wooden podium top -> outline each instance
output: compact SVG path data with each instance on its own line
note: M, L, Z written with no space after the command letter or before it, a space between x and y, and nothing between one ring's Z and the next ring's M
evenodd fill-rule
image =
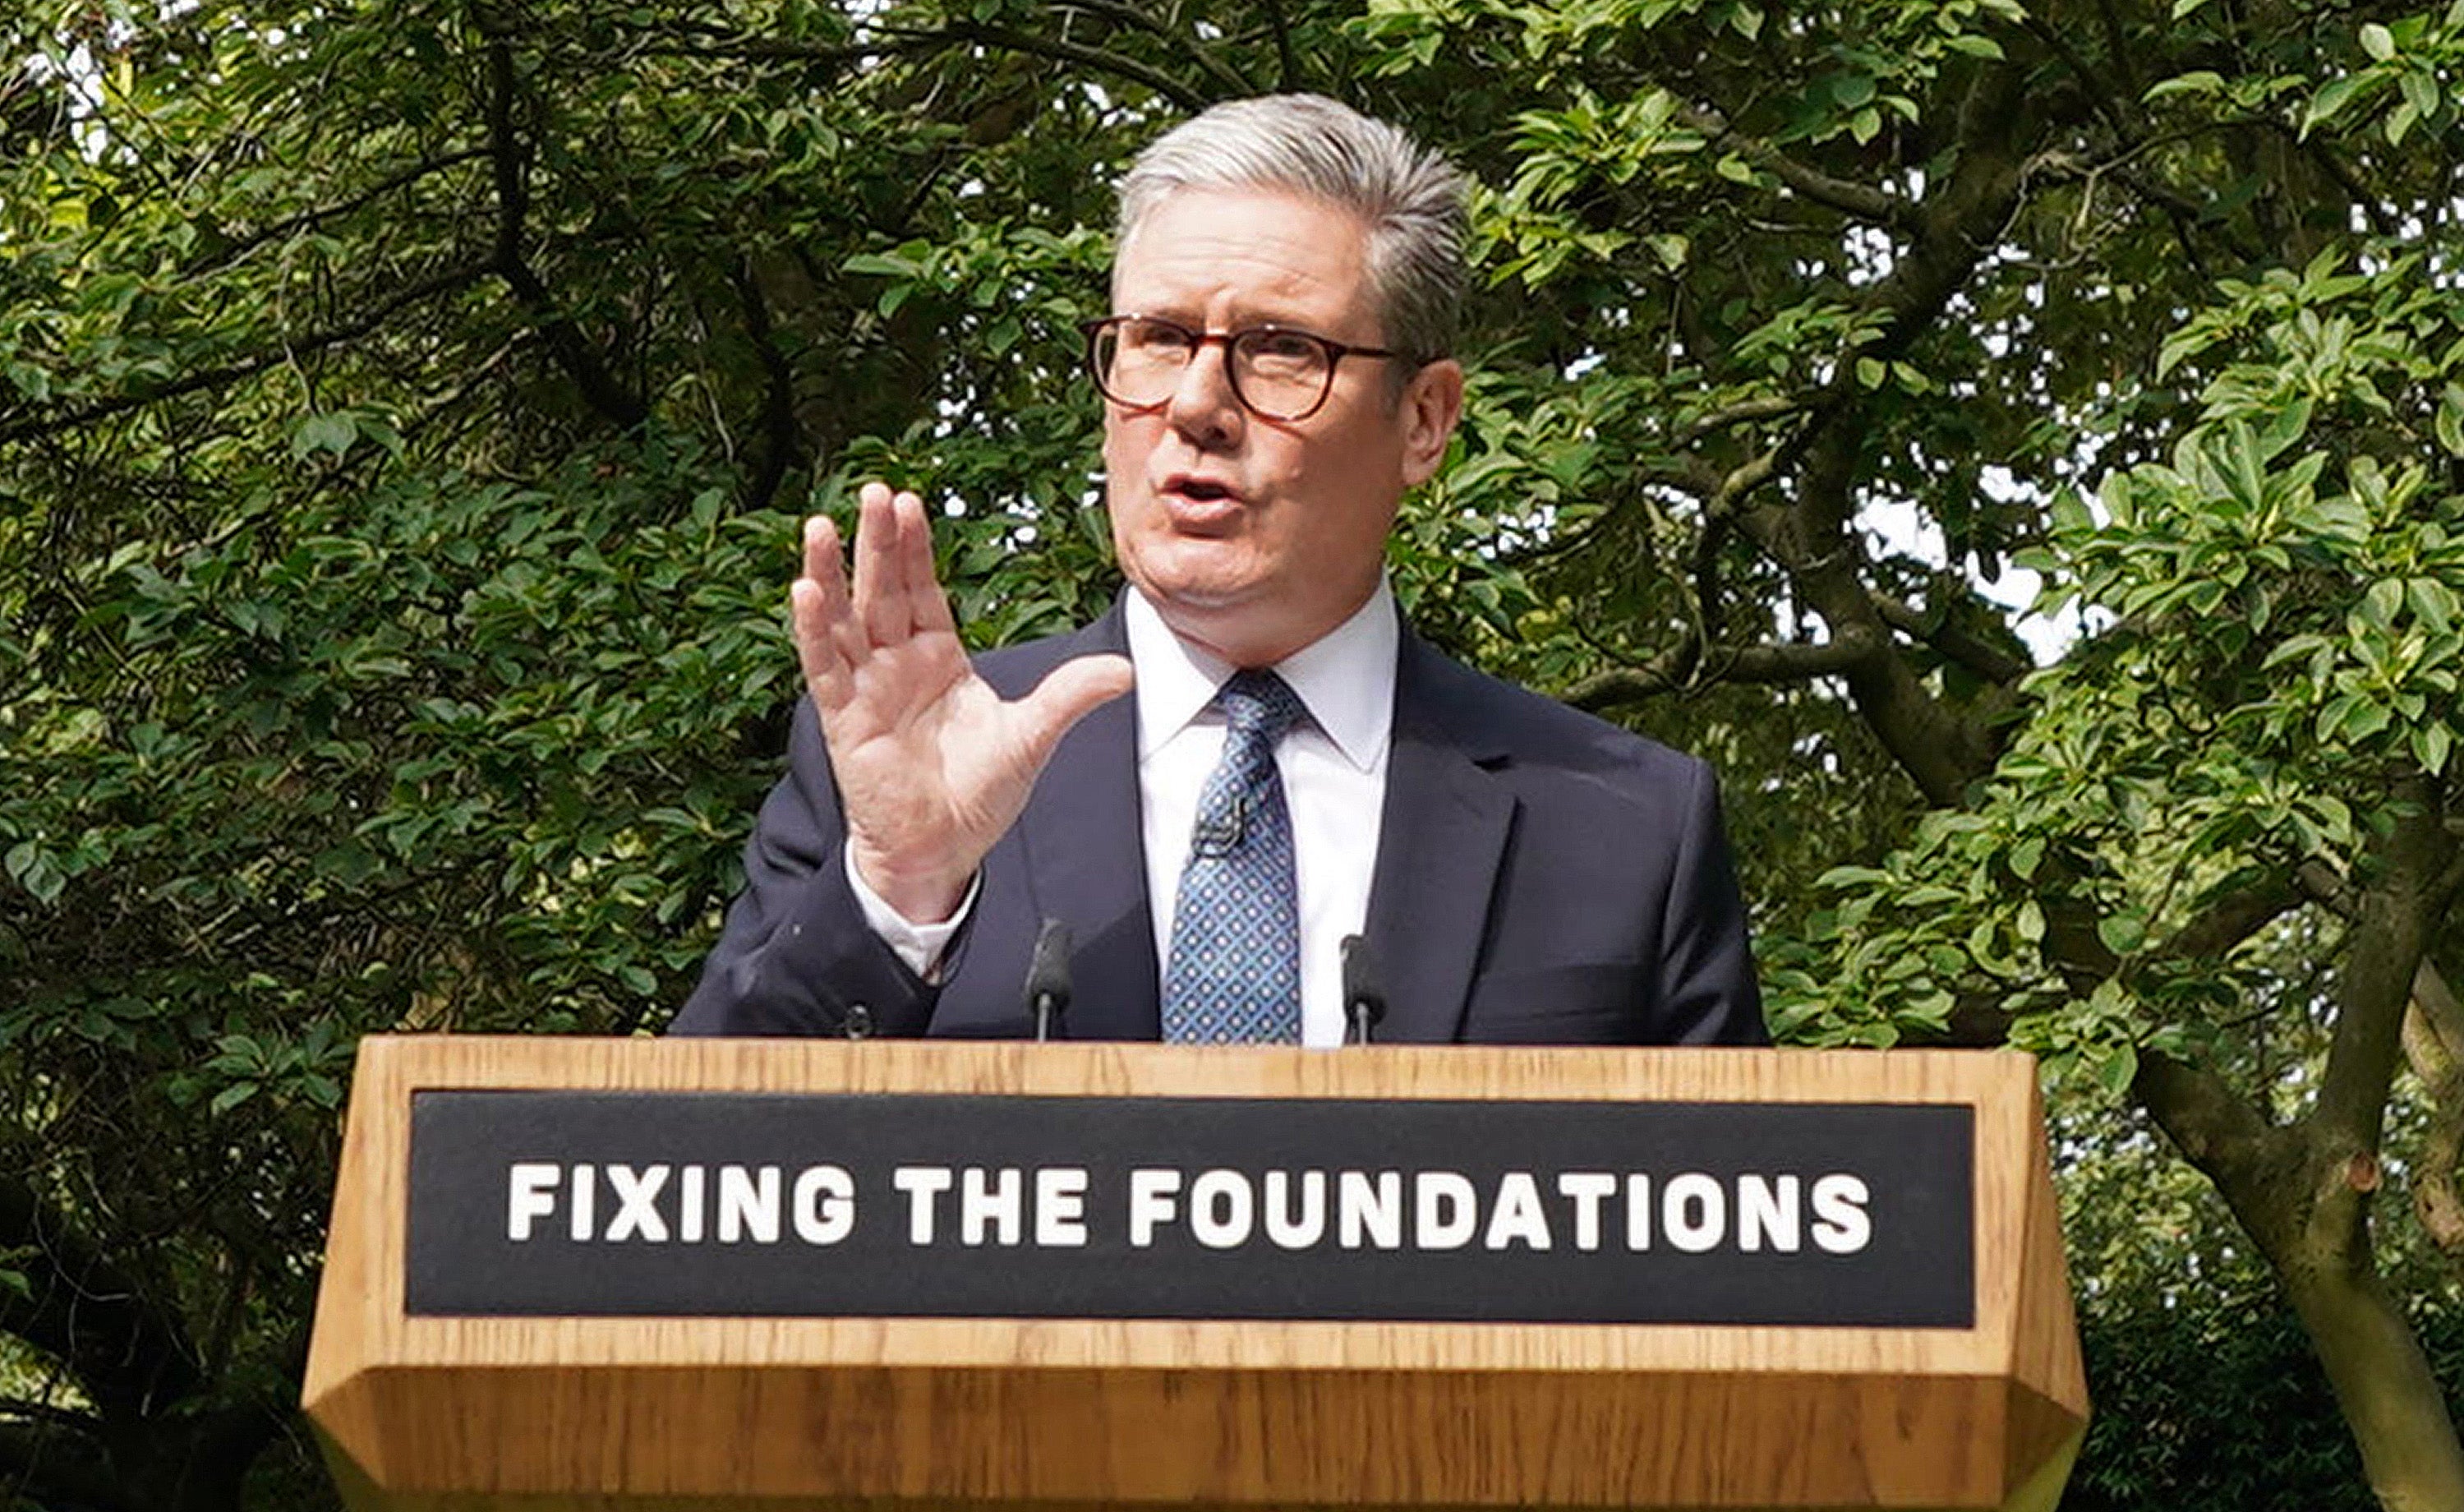
M2007 1053L1366 1047L1342 1050L892 1041L613 1040L433 1036L368 1039L362 1051L304 1398L358 1506L387 1508L815 1506L887 1499L1014 1504L1187 1501L1228 1504L1813 1506L2049 1506L2085 1420L2086 1401L2029 1057ZM413 1095L483 1090L1455 1103L1955 1105L1972 1110L1973 1310L1969 1327L1175 1317L417 1316L406 1305L406 1255Z

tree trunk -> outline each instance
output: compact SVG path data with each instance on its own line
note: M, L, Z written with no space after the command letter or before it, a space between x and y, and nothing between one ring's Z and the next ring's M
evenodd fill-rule
M2464 1453L2440 1386L2409 1322L2378 1273L2367 1219L2381 1168L2373 1151L2323 1137L2315 1123L2269 1125L2210 1072L2158 1056L2145 1058L2133 1091L2184 1156L2211 1181L2266 1260L2299 1318L2359 1449L2371 1489L2388 1512L2464 1512Z
M2343 1263L2278 1265L2278 1277L2303 1323L2357 1442L2372 1490L2388 1512L2464 1512L2464 1456L2440 1386L2407 1319L2365 1256L2360 1268Z

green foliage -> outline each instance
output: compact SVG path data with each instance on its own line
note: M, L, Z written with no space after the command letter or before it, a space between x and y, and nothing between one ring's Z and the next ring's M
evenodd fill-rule
M2051 1134L2062 1164L2062 1217L2077 1287L2081 1343L2096 1412L2079 1466L2061 1502L2064 1512L2240 1512L2253 1508L2358 1512L2376 1506L2327 1384L2317 1371L2304 1332L2277 1291L2265 1265L2205 1180L2169 1156L2145 1122L2095 1108L2056 1106ZM2409 1292L2435 1299L2412 1309L2412 1321L2449 1390L2450 1411L2463 1404L2464 1310L2452 1305L2435 1256L2399 1253L2389 1265Z
M304 3L99 18L77 33L31 16L3 23L10 56L46 60L0 92L0 1137L13 1187L1 1206L77 1243L0 1262L0 1323L24 1341L0 1385L0 1485L99 1506L307 1505L322 1492L290 1417L351 1049L361 1034L400 1028L625 1033L656 1028L689 988L738 874L743 827L775 769L797 683L780 612L802 509L838 507L852 478L887 473L959 502L941 538L971 634L987 643L1078 620L1110 590L1086 474L1093 414L1073 390L1074 322L1099 295L1107 244L1084 138L1016 140L996 115L1038 79L945 44L895 78L848 78L850 21L825 7L678 16L409 4L373 12ZM126 1336L61 1332L52 1315L76 1294L131 1296ZM172 1391L134 1378L168 1359Z
M693 979L798 688L779 612L800 516L879 476L926 492L966 634L988 645L1083 621L1114 591L1075 322L1103 308L1111 177L1157 125L1221 96L1317 87L1411 125L1476 176L1469 410L1448 470L1407 508L1391 571L1417 626L1442 646L1714 760L1744 860L1775 1028L1800 1044L2013 1041L2046 1057L2102 1418L2077 1493L2095 1505L2329 1504L2353 1473L2253 1258L2198 1183L2122 1117L2159 1063L2197 1066L2283 1130L2310 1115L2364 931L2294 880L2378 886L2389 840L2453 789L2464 545L2464 357L2453 200L2464 10L1878 0L1787 11L1732 0L1398 0L1278 6L707 0L677 6L209 0L172 11L111 1L0 17L0 1185L100 1269L0 1234L0 1486L41 1506L297 1506L320 1494L287 1421L351 1043L383 1028L651 1032ZM2388 1269L2452 1385L2452 1280L2419 1229L2380 1206ZM97 1286L137 1301L124 1335L79 1344L44 1308ZM2390 1166L2419 1158L2445 1104L2427 1076L2396 1082ZM2210 1451L2253 1399L2299 1428ZM2447 915L2428 926L2434 960L2458 964Z
M2253 879L2350 856L2403 811L2394 779L2405 770L2445 774L2460 732L2456 679L2464 668L2464 497L2438 489L2427 434L2382 422L2434 415L2464 341L2448 300L2422 297L2418 257L2398 254L2374 276L2335 276L2322 257L2306 272L2221 286L2219 303L2167 343L2164 367L2196 356L2215 369L2171 458L2111 474L2094 503L2068 493L2054 500L2046 544L2019 555L2046 583L2037 608L2110 627L2079 654L2029 679L2033 710L1969 812L1931 815L1882 868L1841 868L1825 878L1845 900L1816 922L1815 938L1840 940L1845 978L1785 977L1791 1021L1802 1016L1812 1036L1861 1041L1837 1020L1938 1022L1951 992L1991 993L2057 1077L2078 1065L2116 1095L2128 1086L2139 1049L2213 1052L2210 1020L2269 991L2261 960L2168 959L2166 942ZM2085 920L2120 968L2081 992L2044 947L2050 919Z

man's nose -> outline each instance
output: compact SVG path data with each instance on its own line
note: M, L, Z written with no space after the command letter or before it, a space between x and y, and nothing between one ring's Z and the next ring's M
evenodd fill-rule
M1236 442L1246 415L1232 384L1228 343L1218 341L1201 344L1182 370L1166 408L1167 418L1174 428L1197 445L1215 449Z

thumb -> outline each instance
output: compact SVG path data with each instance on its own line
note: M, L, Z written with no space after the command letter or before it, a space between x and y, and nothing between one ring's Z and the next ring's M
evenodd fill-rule
M1041 758L1087 713L1132 689L1134 680L1131 661L1119 655L1094 655L1074 658L1057 667L1018 702L1027 740Z

